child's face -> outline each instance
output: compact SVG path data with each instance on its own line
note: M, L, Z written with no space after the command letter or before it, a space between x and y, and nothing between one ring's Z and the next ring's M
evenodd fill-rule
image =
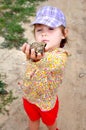
M47 45L48 50L51 50L55 48L60 47L61 40L65 38L65 37L62 32L62 28L61 27L53 28L49 27L45 25L40 24L36 24L38 25L35 25L35 38L37 42L45 42Z

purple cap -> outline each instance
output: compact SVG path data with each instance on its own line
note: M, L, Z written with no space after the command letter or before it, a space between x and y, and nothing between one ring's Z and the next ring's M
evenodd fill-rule
M36 15L36 18L34 22L33 21L31 25L38 24L43 24L53 28L59 27L60 25L64 25L62 26L66 27L66 19L62 11L61 10L56 8L56 7L49 6L45 6L40 9L38 11Z

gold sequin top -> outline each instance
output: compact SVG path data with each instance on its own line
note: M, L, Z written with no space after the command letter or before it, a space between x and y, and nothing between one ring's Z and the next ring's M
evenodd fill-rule
M32 103L36 104L41 110L45 111L49 110L53 108L55 104L57 96L57 91L59 86L62 82L62 79L65 65L68 55L67 51L66 51L62 49L55 49L54 51L50 52L46 52L44 58L37 62L33 62L29 60L27 66L26 71L24 77L23 83L23 87L24 97Z

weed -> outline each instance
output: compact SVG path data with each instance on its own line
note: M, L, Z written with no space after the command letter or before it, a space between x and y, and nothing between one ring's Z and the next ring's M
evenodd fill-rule
M25 23L23 22L27 22L31 21L29 19L30 16L34 16L35 15L36 7L37 6L39 1L44 1L42 0L13 0L15 1L11 0L0 0L0 35L4 37L5 39L5 40L2 44L2 46L7 48L11 48L15 47L18 48L25 42L27 42L27 39L23 37L25 36L23 35L25 30L22 27L20 23L22 22Z
M18 98L19 97L15 97L14 98L13 93L10 89L9 93L6 89L7 84L5 83L1 80L0 81L0 113L5 114L6 111L8 115L9 114L9 110L7 108L8 104L9 106L11 102L12 104L13 100L14 100Z

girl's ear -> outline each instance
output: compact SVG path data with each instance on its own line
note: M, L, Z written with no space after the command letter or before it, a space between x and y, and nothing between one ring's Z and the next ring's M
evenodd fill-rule
M65 39L67 37L68 33L68 28L65 28L63 34L62 39Z

